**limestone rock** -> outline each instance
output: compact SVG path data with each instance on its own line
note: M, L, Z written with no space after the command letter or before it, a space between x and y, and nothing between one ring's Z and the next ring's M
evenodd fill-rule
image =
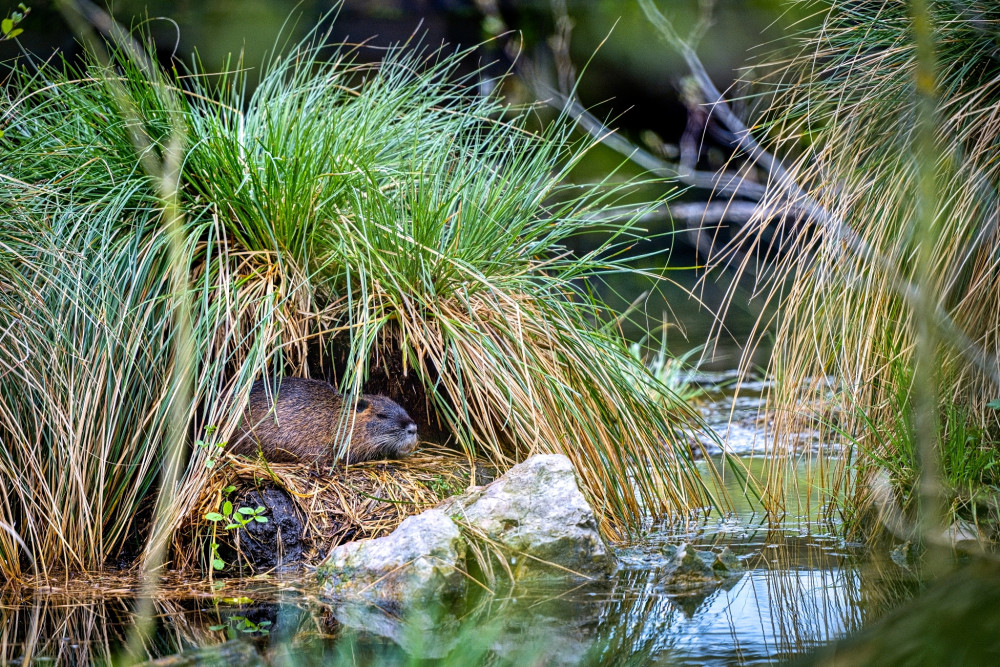
M473 537L478 530L509 553L509 560L517 578L544 576L570 571L590 577L609 575L616 567L615 559L599 532L596 518L579 487L574 469L568 458L562 455L537 455L513 467L503 476L487 486L476 488L445 501L437 508L470 529L467 534Z
M348 543L336 547L318 571L326 596L336 599L361 600L374 603L385 609L403 609L414 603L435 601L446 603L463 598L467 589L467 580L464 571L466 546L456 525L445 513L437 510L430 510L404 520L393 533L385 537Z

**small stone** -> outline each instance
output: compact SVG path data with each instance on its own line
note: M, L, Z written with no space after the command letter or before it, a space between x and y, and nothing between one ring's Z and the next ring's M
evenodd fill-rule
M718 574L724 576L732 576L741 572L743 569L737 557L728 547L724 547L722 551L717 555L712 565L713 571Z
M901 568L908 569L915 563L917 558L914 545L909 540L890 550L890 559Z
M712 552L697 550L687 543L683 543L676 548L671 556L665 549L667 556L667 562L660 572L661 583L668 589L683 591L717 585L734 573L725 562L730 560L728 556L724 556L725 561L720 561L720 557ZM717 565L727 569L719 571Z
M957 548L966 548L979 546L983 543L979 532L976 526L972 523L963 519L957 519L941 534L941 540L950 545Z

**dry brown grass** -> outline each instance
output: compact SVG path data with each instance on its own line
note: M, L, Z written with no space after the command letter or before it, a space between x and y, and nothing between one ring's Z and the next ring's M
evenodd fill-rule
M493 469L484 461L475 462L459 452L425 443L405 461L372 461L321 469L313 465L295 463L271 464L239 456L225 455L219 462L193 509L184 519L175 535L173 566L182 570L200 567L206 556L205 538L214 534L213 540L236 547L236 531L223 531L222 526L204 519L206 514L218 511L226 497L235 497L242 490L269 485L285 490L295 503L304 527L303 540L307 543L306 562L315 564L327 555L334 546L354 540L380 537L392 532L402 520L435 505L445 497L464 490L479 473ZM238 488L230 494L223 493L230 484Z

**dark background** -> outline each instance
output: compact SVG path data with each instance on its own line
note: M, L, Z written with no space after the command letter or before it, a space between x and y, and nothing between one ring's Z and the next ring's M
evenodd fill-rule
M195 50L209 69L221 68L228 54L243 52L250 68L261 63L281 35L295 41L320 22L331 28L331 41L368 44L360 53L377 60L381 47L419 41L426 45L480 46L476 54L481 64L494 63L492 70L503 71L511 62L504 48L512 41L523 39L523 54L543 66L552 62L547 43L556 30L554 16L563 6L572 23L570 50L575 66L584 68L579 94L585 104L629 129L654 131L668 141L683 131L684 112L677 99L677 80L686 73L682 61L661 41L634 0L348 0L340 4L327 0L130 0L96 1L126 26L141 27L153 34L162 58L174 57L187 62ZM781 0L716 0L712 11L713 23L698 49L700 57L720 87L729 87L739 69L749 64L762 45L784 37L780 25L791 24L792 16ZM71 54L77 50L72 37L51 1L29 2L31 13L21 25L20 45L0 41L0 60L7 61L24 50L43 60L57 50ZM660 0L659 7L684 31L694 23L705 0ZM6 1L6 16L18 3Z

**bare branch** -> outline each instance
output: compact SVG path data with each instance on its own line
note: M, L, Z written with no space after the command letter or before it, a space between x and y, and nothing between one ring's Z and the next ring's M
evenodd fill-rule
M565 110L583 130L600 141L605 145L656 176L673 180L702 189L710 190L715 194L742 198L755 201L761 201L767 193L767 188L760 184L747 180L744 174L725 172L720 173L687 169L666 161L633 143L607 126L588 111L575 99L561 97L555 91L547 90L552 105Z

